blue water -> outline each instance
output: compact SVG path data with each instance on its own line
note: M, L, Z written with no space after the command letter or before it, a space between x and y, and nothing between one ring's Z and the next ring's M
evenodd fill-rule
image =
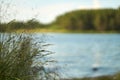
M80 77L91 77L105 75L111 75L116 73L120 71L120 38L120 34L78 34L60 33L48 33L44 35L48 37L46 37L46 42L53 45L50 46L46 49L50 49L48 50L52 51L56 53L51 55L54 59L58 61L57 65L59 66L61 77L69 78ZM94 65L97 65L98 69L97 71L93 71L92 68L93 70ZM38 37L39 38L40 38L40 34L38 33L34 35Z

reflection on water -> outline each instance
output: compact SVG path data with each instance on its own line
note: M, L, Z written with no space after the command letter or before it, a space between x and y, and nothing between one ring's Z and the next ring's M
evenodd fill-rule
M47 43L54 44L48 48L50 50L56 53L52 55L50 55L58 61L58 66L62 67L60 70L62 77L84 77L91 76L91 77L103 75L110 75L115 73L119 71L120 71L120 66L119 61L120 57L120 34L69 34L51 33L47 34ZM40 34L35 34L35 36L39 38L40 36ZM97 67L98 69L94 71L94 70L92 69Z

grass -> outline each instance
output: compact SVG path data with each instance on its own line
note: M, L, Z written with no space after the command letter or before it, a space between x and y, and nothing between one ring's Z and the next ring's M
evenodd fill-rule
M4 33L0 33L0 80L37 80L39 77L39 80L44 80L42 79L49 80L55 80L58 75L58 74L54 71L51 72L46 70L45 66L49 64L47 63L53 62L53 61L47 58L47 54L48 55L52 53L48 51L46 51L44 47L48 45L46 43L45 45L42 41L40 42L34 42L34 40L30 35L26 34L12 34Z

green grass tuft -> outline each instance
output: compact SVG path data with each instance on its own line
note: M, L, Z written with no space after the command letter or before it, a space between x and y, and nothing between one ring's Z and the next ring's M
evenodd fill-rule
M42 79L49 80L47 79L51 80L55 79L58 75L57 73L53 71L54 72L48 72L45 68L45 66L46 64L51 62L48 57L47 59L46 56L52 53L45 50L44 49L45 44L42 43L44 42L34 42L34 38L33 40L32 36L25 34L12 34L4 33L0 33L0 80L37 80L39 77L39 80L44 80Z

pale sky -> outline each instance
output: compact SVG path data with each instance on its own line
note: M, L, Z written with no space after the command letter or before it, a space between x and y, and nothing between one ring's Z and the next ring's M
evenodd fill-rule
M120 5L120 0L12 0L12 2L14 5L14 7L9 11L15 15L15 16L9 19L23 20L25 20L23 21L28 20L32 18L36 18L38 20L43 23L49 23L53 21L54 21L57 16L73 10L84 9L90 9L105 8L118 8ZM8 0L4 0L6 1Z

